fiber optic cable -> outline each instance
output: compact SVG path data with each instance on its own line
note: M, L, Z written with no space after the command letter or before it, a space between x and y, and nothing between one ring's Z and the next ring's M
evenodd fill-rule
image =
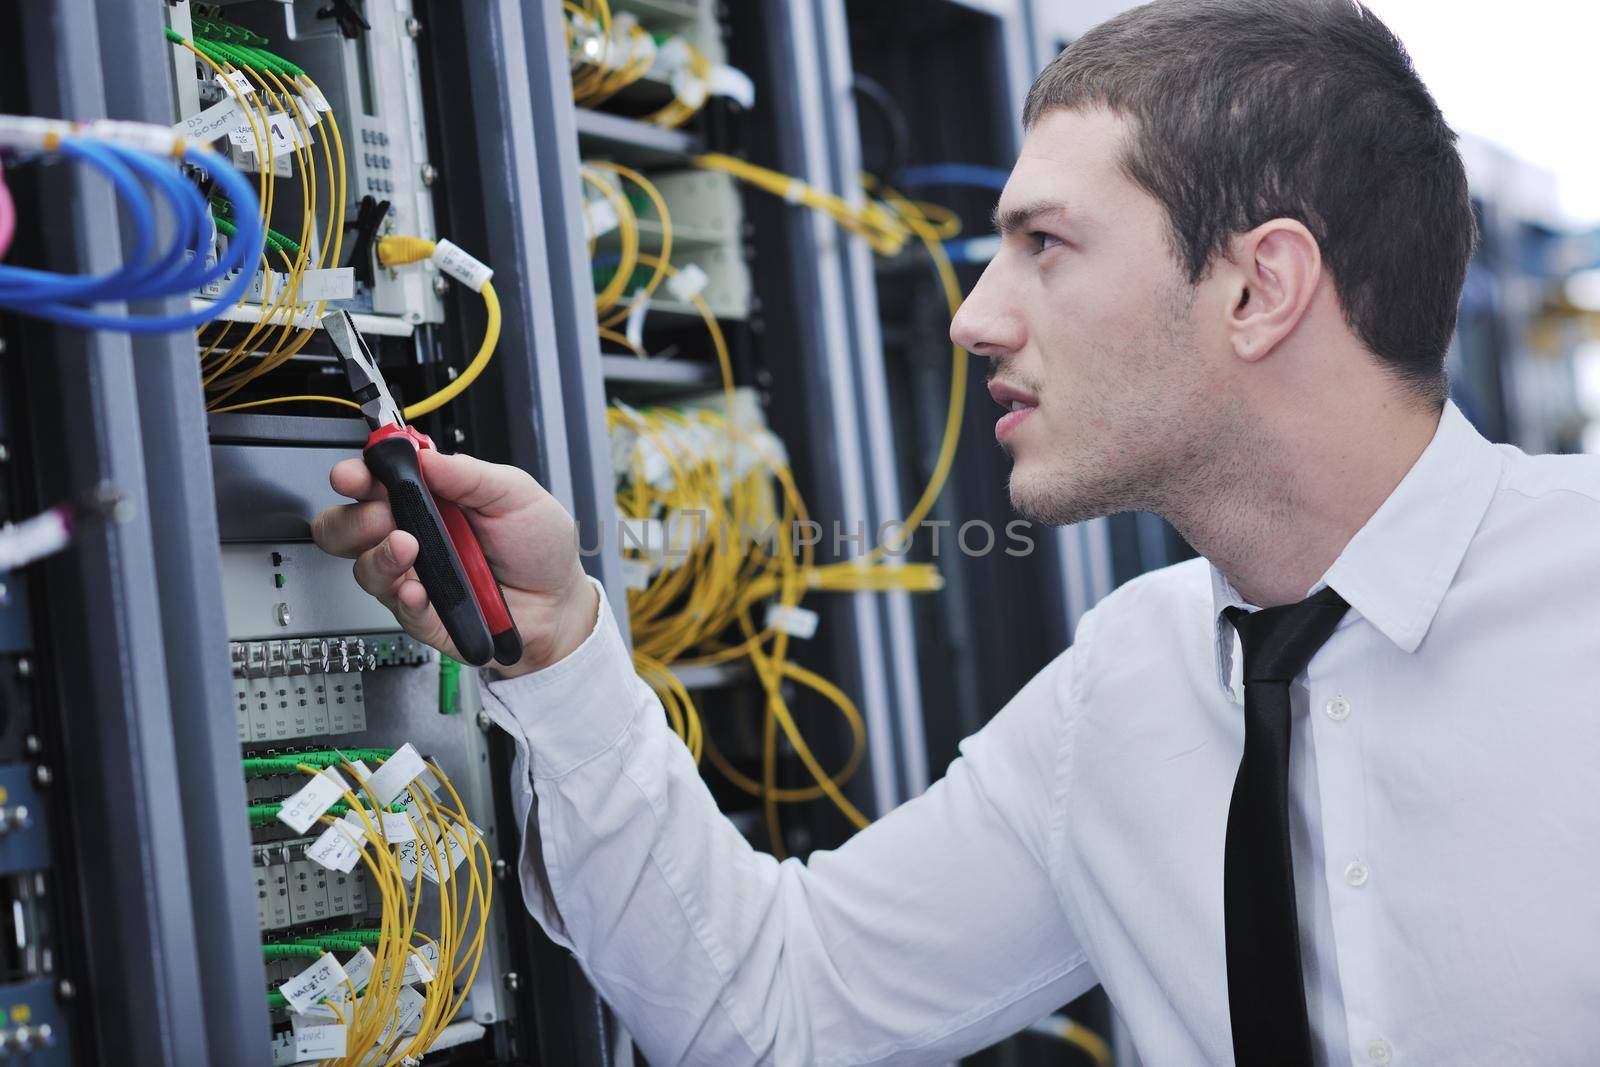
M102 121L79 127L49 120L0 117L0 146L44 151L85 162L109 177L133 220L135 252L115 272L99 278L72 277L0 263L0 306L67 325L141 333L167 332L191 328L212 319L218 311L210 307L167 315L114 315L92 310L82 304L187 295L191 284L208 284L261 257L265 230L255 220L256 194L244 177L220 156L161 127ZM178 260L169 253L152 261L144 234L154 229L149 195L132 172L137 169L149 175L155 159L164 154L168 168L177 159L209 172L223 193L251 221L218 261L197 271L171 269ZM164 178L153 179L178 218L175 228L179 237L210 232L210 223L195 217L199 199L180 193ZM228 284L224 292L230 302L247 291L252 279L242 270ZM200 248L184 250L203 260ZM130 165L131 153L139 153L139 163Z

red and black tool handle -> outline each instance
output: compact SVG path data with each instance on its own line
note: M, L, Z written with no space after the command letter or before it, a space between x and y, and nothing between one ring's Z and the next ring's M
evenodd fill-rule
M436 502L421 472L418 452L433 447L431 439L409 426L382 426L369 436L363 455L370 472L386 487L396 526L412 535L420 545L415 570L464 664L483 666L492 659L504 665L516 664L523 654L523 643L509 612L501 589L490 569L475 534L459 505Z

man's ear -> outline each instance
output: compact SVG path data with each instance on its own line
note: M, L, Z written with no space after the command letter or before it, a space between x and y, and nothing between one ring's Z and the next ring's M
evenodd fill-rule
M1267 356L1299 323L1320 283L1322 274L1320 249L1315 238L1301 222L1280 217L1264 223L1235 240L1231 260L1235 276L1230 293L1232 306L1229 314L1228 333L1234 353L1240 359L1253 362Z

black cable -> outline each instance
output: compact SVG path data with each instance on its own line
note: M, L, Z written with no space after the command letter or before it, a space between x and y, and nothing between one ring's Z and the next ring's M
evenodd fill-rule
M889 156L884 167L878 168L870 166L866 158L866 140L863 136L863 167L870 172L880 174L890 179L902 169L908 161L911 145L911 130L907 116L888 89L880 82L866 75L857 73L852 78L852 90L873 103L883 115L889 128L890 142Z

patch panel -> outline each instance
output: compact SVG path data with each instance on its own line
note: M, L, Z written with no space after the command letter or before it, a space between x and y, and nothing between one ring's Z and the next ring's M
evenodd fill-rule
M365 915L369 901L367 875L360 869L347 873L331 870L305 858L305 849L315 838L297 838L255 845L253 855L258 904L257 919L261 930L279 930L346 917Z

